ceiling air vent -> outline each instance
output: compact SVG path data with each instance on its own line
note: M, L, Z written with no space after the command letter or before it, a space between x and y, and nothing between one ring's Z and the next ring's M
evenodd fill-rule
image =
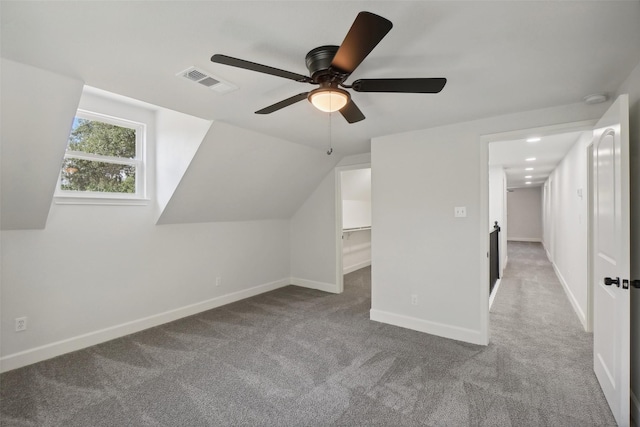
M237 89L238 87L217 77L213 76L201 69L195 67L191 67L176 74L178 76L200 84L213 90L220 93L227 93Z

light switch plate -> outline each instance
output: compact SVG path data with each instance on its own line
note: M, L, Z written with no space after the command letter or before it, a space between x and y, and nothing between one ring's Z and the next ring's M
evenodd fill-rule
M454 217L465 217L467 216L466 211L466 207L455 207L454 210Z

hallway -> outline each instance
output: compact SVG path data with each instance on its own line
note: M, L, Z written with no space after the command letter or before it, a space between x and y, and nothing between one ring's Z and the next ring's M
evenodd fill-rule
M544 408L539 414L547 411L568 416L565 425L616 425L593 371L592 348L593 335L584 331L558 280L541 244L537 243L509 241L508 246L508 263L491 311L491 343L497 347L498 377L504 392L509 391L511 396L516 396L539 408Z

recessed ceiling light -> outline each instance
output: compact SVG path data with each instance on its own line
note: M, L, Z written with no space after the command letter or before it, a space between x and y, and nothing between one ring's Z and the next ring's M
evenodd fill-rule
M527 158L524 160L528 162L532 161L534 161L537 159L534 157L529 157L531 158Z
M524 183L528 185L532 183L530 181L526 181L528 182L526 182Z
M532 176L530 175L525 176L526 179L532 178Z
M531 167L530 167L529 168L525 168L526 171L531 171L535 169Z
M539 137L531 137L533 138L528 138L526 141L526 142L531 143L538 142L542 139Z

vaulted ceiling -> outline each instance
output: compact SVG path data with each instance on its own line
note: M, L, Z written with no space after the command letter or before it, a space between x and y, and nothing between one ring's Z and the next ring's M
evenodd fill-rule
M324 150L331 141L338 156L366 152L373 137L496 115L580 102L586 94L613 92L640 60L640 1L431 2L409 1L299 1L93 2L1 2L1 56L83 81L87 84L201 118L223 122L285 140ZM358 12L365 9L390 19L395 26L349 79L385 77L447 77L448 83L439 95L353 93L353 98L367 118L357 124L347 124L340 115L328 116L304 101L269 115L255 115L254 111L313 87L289 80L212 63L210 56L220 53L307 75L304 60L306 53L319 45L340 44ZM239 86L237 90L223 95L175 75L192 65Z

